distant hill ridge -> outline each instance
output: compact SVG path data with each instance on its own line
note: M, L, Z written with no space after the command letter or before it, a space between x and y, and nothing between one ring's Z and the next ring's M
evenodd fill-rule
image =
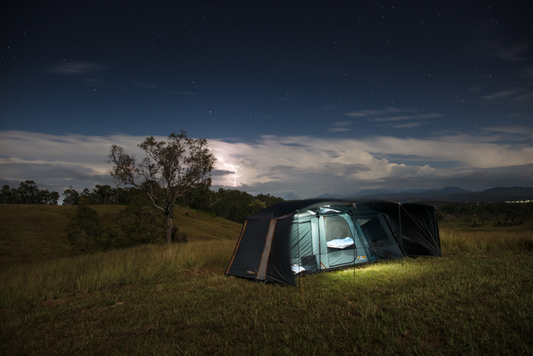
M380 199L410 202L434 200L456 202L477 202L500 201L533 200L533 187L497 187L477 192L469 191L459 187L446 187L436 190L424 190L416 189L404 191L370 190L363 190L357 193L344 195L324 194L314 197L320 199L338 199L359 201L370 199ZM296 195L292 194L292 196L285 197L286 200L295 200Z

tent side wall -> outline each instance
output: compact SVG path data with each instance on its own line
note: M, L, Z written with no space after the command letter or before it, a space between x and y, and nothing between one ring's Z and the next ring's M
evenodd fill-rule
M379 260L393 259L405 257L392 233L382 213L375 213L371 214L359 215L362 219L361 229L370 243L371 253Z
M402 249L407 256L425 255L442 257L438 227L435 211L435 207L416 203L410 203L400 204L395 202L385 201L371 201L360 204L363 206L384 213L391 228Z
M407 256L420 255L429 255L442 257L440 245L440 239L436 214L436 208L417 204L402 204L401 214L402 234L404 236L403 247Z
M291 228L293 224L293 216L285 219L280 219L276 221L276 226L268 259L265 280L268 281L289 284L294 286L296 285L294 275L291 268L291 255L290 244Z
M259 266L265 245L270 223L270 220L266 219L262 220L246 220L244 227L229 265L226 271L226 275L233 275L248 278L255 279L259 270Z

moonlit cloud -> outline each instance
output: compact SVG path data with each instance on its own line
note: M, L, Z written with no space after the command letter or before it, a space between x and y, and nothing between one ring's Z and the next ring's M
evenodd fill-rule
M507 132L492 126L486 130L491 136L448 135L422 139L404 139L382 136L363 139L332 139L303 136L284 137L276 136L262 136L254 143L208 139L209 147L217 158L216 168L212 175L214 187L236 188L245 190L253 194L266 193L284 196L291 192L302 197L311 197L326 193L355 193L363 189L407 189L415 186L430 189L440 188L446 185L454 185L473 190L479 190L501 185L529 185L533 178L533 148L525 143L507 144L498 143L502 135L507 135L531 137L531 131L517 127L507 128ZM124 135L98 136L68 135L55 135L16 131L0 131L0 182L14 187L27 178L35 180L39 187L55 190L61 193L71 185L76 189L91 188L98 184L114 184L109 174L110 166L106 161L110 146L115 143L140 159L144 154L137 146L145 137ZM449 163L447 168L438 168L441 162ZM155 137L160 141L166 137Z
M106 67L97 63L85 61L79 61L77 62L58 62L53 66L48 68L48 72L58 75L67 76L75 79L84 85L99 88L107 87L109 84L100 77L106 69Z
M59 62L49 69L52 73L64 75L86 75L98 71L105 69L105 67L96 63L92 62Z
M342 122L335 122L332 127L327 130L330 132L344 132L352 130L349 127L352 123L348 121L344 121Z
M485 131L493 133L497 133L499 135L503 135L507 134L513 136L505 136L505 138L512 137L513 140L522 140L533 139L533 128L528 127L516 126L496 126L494 127L488 127L484 128Z
M485 100L492 103L514 103L520 105L531 106L531 102L533 102L533 89L526 87L517 87L514 88L496 92L481 96L481 99Z
M353 118L365 120L369 122L381 123L381 126L391 127L398 129L409 128L413 128L428 124L430 120L441 117L442 115L438 113L419 113L415 108L398 108L391 107L380 110L364 110L353 112L348 112L343 115ZM331 132L340 132L347 130L343 127L335 127L329 130Z
M411 122L409 123L394 124L393 127L395 128L412 128L420 126L425 124L427 123L419 122Z

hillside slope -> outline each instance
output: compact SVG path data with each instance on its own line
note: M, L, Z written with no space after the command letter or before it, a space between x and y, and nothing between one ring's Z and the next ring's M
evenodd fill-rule
M0 267L13 263L24 262L34 262L70 256L72 251L65 232L65 227L71 218L76 212L76 206L17 205L0 204ZM241 225L236 223L180 207L175 207L174 222L187 237L189 241L212 239L237 239L241 229ZM101 222L105 226L115 219L116 214L125 206L107 205L91 206L98 212Z

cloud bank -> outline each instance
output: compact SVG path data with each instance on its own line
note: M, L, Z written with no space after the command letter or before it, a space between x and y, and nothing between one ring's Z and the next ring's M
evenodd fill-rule
M448 186L458 186L472 190L481 190L497 186L530 186L533 181L533 133L530 129L517 127L505 128L490 127L478 135L458 135L438 136L422 139L379 136L362 139L335 139L306 136L261 136L254 142L238 142L234 140L208 139L209 146L217 158L216 169L213 173L213 187L241 189L253 194L264 193L282 196L292 193L302 197L311 197L326 193L335 194L352 194L364 189L433 189ZM80 190L102 184L115 185L108 173L111 167L106 161L111 144L117 144L140 159L144 153L136 146L146 137L116 134L108 136L56 135L18 131L0 131L0 183L16 187L23 180L32 179L42 188L62 192L70 186Z

